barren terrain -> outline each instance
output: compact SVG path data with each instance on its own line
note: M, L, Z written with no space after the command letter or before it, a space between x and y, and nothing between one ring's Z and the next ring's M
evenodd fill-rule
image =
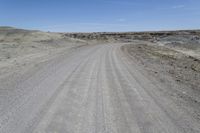
M23 68L27 68L27 65L32 65L42 61L47 60L52 56L53 58L55 55L55 53L61 53L59 52L66 51L81 46L86 45L86 41L66 37L61 33L49 33L38 31L33 31L27 30L17 29L10 27L0 27L0 78L2 74L7 74L14 70Z
M200 133L200 30L184 31L177 31L121 33L56 33L36 31L24 30L8 27L0 27L0 132L3 133L102 133Z

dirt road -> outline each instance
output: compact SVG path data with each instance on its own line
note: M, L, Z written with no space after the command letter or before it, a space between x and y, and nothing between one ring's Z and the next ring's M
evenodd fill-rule
M42 63L36 66L32 69L23 74L11 75L0 80L0 132L3 133L89 133L196 133L200 132L200 123L194 118L182 107L177 105L169 96L165 94L163 90L168 88L157 82L146 75L144 71L120 49L123 44L107 44L103 45L97 45L80 47L73 51L58 56L53 59Z

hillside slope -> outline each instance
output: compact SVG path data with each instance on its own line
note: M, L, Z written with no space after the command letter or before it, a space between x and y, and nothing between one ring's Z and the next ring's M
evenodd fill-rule
M33 63L34 61L38 62L43 56L47 57L46 59L58 52L60 52L67 49L73 48L87 44L86 43L86 42L79 39L74 39L69 37L65 37L63 33L54 33L44 32L32 30L28 30L18 29L10 27L0 27L0 75L4 73L8 73L10 70L10 68L16 69L25 65Z

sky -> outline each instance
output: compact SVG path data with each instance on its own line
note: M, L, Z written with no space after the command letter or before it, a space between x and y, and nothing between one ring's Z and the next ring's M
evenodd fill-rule
M45 31L62 32L113 32L120 31L118 32L127 31L149 31L170 30L193 29L200 29L200 0L0 0L0 26L10 26L20 28L29 29L33 29Z

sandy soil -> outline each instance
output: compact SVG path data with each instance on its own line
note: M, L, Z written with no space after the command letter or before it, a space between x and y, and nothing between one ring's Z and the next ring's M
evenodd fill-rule
M53 33L37 31L33 31L27 30L17 29L10 27L0 27L0 77L7 75L10 73L16 72L20 69L28 69L41 62L48 60L56 55L56 54L61 53L64 51L73 49L87 44L86 41L71 38L67 37L62 33Z

